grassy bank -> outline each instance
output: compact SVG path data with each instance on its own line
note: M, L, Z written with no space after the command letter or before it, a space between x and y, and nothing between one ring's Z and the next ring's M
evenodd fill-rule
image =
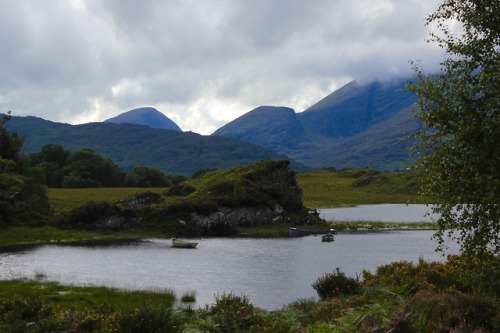
M58 243L62 244L81 243L95 243L113 241L130 241L142 239L150 237L156 237L158 238L166 236L159 232L146 230L108 231L99 231L77 230L73 229L69 230L45 226L43 227L10 227L2 228L0 234L0 249L3 247L33 244L49 244Z

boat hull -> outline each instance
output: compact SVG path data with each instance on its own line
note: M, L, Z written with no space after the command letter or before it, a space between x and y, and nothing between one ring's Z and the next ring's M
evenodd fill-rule
M334 234L330 233L329 234L323 235L322 238L322 242L332 242L336 239L335 238Z
M197 242L193 242L178 240L173 239L172 242L172 247L175 248L197 248L195 247L199 244Z

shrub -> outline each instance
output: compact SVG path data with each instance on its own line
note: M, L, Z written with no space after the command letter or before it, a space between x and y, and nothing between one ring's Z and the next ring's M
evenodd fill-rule
M145 332L181 332L182 325L184 321L184 316L181 312L171 307L157 306L150 305L125 311L124 311L119 315L118 322L118 332L136 332L140 333Z
M217 324L221 332L239 332L247 330L252 326L260 323L259 317L257 311L246 296L236 296L232 293L228 294L224 293L217 296L215 305L210 309L209 314L214 315L214 320Z
M462 332L492 332L500 330L500 319L498 314L499 302L493 298L487 296L475 294L466 294L458 292L454 293L438 293L425 291L417 294L411 298L406 306L405 312L410 314L413 325L417 332L423 332L453 331Z
M190 185L183 185L179 184L172 187L167 191L166 195L169 196L187 196L192 193L196 191L196 188Z
M347 276L336 267L336 271L332 273L328 273L323 276L318 278L312 285L312 286L316 291L321 299L326 299L332 297L337 297L343 295L353 295L358 294L361 290L361 286L358 280Z

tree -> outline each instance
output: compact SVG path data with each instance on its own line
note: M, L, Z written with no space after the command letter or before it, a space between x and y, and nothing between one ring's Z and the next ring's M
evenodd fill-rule
M36 182L34 178L24 175L23 159L20 152L22 147L23 141L16 133L11 133L3 126L5 122L10 121L10 112L7 114L0 114L0 225L11 224L25 224L39 220L41 216L47 214L49 209L49 204L45 186L43 186Z
M121 185L123 174L115 164L109 159L103 157L96 152L90 149L83 149L70 154L68 160L68 164L65 168L67 172L63 179L61 186L64 187L100 187L102 186L109 187Z
M160 171L156 169L149 167L142 166L138 166L133 168L126 176L124 183L125 186L136 187L161 187L170 186L171 184L170 180Z
M438 249L443 250L445 236L453 231L452 237L460 244L462 252L469 255L491 252L499 254L500 180L500 8L499 0L445 0L436 11L427 18L427 25L435 24L439 31L431 34L430 41L438 44L448 55L437 75L425 76L419 65L415 66L417 79L409 88L420 97L416 117L422 120L427 129L418 133L419 141L415 148L419 155L416 166L423 176L423 194L437 201L432 210L442 216L438 219L439 230L435 236L439 242ZM456 23L461 25L458 30Z

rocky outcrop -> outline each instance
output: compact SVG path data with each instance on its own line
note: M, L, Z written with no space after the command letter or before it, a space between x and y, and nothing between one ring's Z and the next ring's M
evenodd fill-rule
M232 208L222 207L217 211L209 214L199 214L195 212L191 213L188 223L194 226L207 229L215 225L227 225L232 227L243 226L256 226L265 224L274 223L283 219L283 208L279 205L272 209L264 205L259 205L261 206Z
M303 192L296 180L294 171L288 169L289 161L273 161L266 164L264 168L245 173L236 184L226 184L218 187L217 195L226 194L225 200L220 200L215 211L201 213L197 211L190 212L189 217L186 222L191 226L203 229L224 226L231 228L242 226L257 226L285 221L292 212L300 221L293 222L306 224L320 221L319 216L310 213L303 207ZM233 201L227 199L232 196Z

